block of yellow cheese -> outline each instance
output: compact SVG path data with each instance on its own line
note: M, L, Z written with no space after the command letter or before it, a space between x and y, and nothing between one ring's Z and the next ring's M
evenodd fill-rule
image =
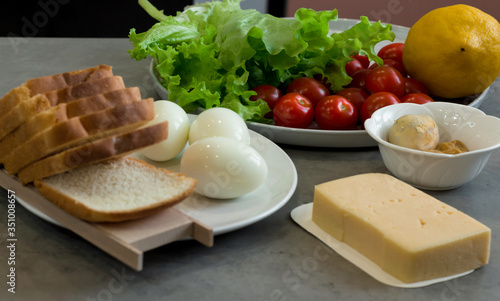
M471 217L417 189L389 175L383 174L372 173L353 176L317 185L314 194L312 220L322 229L337 240L347 244L378 265L381 269L403 282L410 283L450 276L478 268L488 263L490 248L491 230Z

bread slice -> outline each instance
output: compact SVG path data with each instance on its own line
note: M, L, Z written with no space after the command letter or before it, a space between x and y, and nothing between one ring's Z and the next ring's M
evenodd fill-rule
M44 93L49 100L52 106L54 106L60 103L65 103L73 101L77 99L121 89L125 89L125 85L121 76L111 76L113 77L108 77L89 81L75 85L66 87L62 89L56 90L52 90Z
M45 158L27 166L20 171L18 176L22 184L26 184L36 180L62 173L85 165L99 162L126 155L167 139L168 135L168 122L165 122L138 129L124 134L108 137L78 146Z
M31 96L53 90L57 90L94 80L113 76L112 67L107 65L99 64L97 66L85 69L68 72L31 79L25 82L27 86L30 90Z
M2 117L6 114L13 108L20 103L25 101L31 98L31 92L28 87L24 82L22 85L11 90L0 99L0 117Z
M93 112L105 109L121 104L130 103L135 101L139 101L142 99L140 89L137 87L131 87L122 89L112 90L108 92L97 94L87 97L81 98L71 102L67 103L67 113L69 118L84 115Z
M23 101L19 103L6 114L2 115L0 118L0 140L2 139L27 120L33 116L41 112L50 108L50 102L46 96L39 94L29 99L29 101Z
M60 123L64 122L73 117L85 115L94 112L110 108L117 105L129 103L141 100L141 94L139 88L134 87L113 91L79 99L69 103L63 103L35 115L22 124L15 130L0 140L0 163L4 162L4 157L14 148L28 140L35 135L43 131Z
M47 76L31 79L19 86L11 90L4 96L0 100L0 117L7 113L21 102L29 100L33 96L53 90L58 90L85 82L102 78L113 76L112 69L110 66L104 65L98 65L98 66L76 71Z
M27 120L40 112L60 103L67 103L85 97L125 88L125 85L122 78L118 76L114 76L86 82L73 86L58 90L49 91L43 94L38 94L30 98L21 100L8 112L0 117L0 139L2 139ZM44 106L38 105L43 100ZM25 93L25 91L18 93ZM47 101L49 105L46 105Z
M122 133L132 129L140 127L144 125L154 118L154 111L153 98L116 106L109 109L100 111L82 116L72 118L66 121L37 134L27 141L13 149L11 152L4 157L4 169L11 174L15 174L22 168L46 156L62 151L63 149L71 147L118 133Z
M35 181L35 186L42 195L50 201L67 212L81 219L92 222L116 222L140 218L156 212L161 207L172 206L180 202L192 193L197 183L195 179L187 177L181 174L155 167L137 159L127 157L107 161L102 163L89 165L55 176Z

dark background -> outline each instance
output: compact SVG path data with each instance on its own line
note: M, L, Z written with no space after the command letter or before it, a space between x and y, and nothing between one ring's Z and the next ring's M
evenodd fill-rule
M41 37L127 37L131 28L136 28L137 32L144 32L157 22L145 12L139 5L137 0L23 0L19 1L9 0L4 0L0 6L0 36ZM182 10L187 5L191 5L194 1L180 0L149 0L157 9L163 9L165 14L170 15ZM281 17L285 14L285 0L268 0L268 13Z

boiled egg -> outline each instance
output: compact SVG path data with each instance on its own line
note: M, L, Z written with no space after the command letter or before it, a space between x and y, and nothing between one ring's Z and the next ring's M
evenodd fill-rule
M147 125L151 125L167 121L168 121L168 135L167 139L161 142L143 149L140 153L151 160L158 161L166 161L174 158L183 151L187 143L188 139L190 123L186 112L176 103L166 100L158 100L154 102L154 107L155 115L152 121Z
M180 164L180 172L187 176L195 178L198 182L195 191L199 194L212 198L227 199L240 197L258 188L266 180L268 172L268 168L266 163L262 156L252 147L246 143L240 142L232 138L224 137L210 137L197 141L190 145L183 153Z
M226 108L219 107L213 108L204 111L198 115L191 125L189 133L189 143L192 144L202 139L209 137L229 137L246 144L250 143L249 131L247 126L243 119L235 112Z

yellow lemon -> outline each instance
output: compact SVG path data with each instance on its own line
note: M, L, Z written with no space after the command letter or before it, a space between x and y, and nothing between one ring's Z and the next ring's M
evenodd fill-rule
M476 8L466 5L453 5L433 10L423 16L411 27L403 49L403 63L409 75L425 84L433 95L446 98L455 98L473 95L484 91L500 74L500 24L495 18Z

